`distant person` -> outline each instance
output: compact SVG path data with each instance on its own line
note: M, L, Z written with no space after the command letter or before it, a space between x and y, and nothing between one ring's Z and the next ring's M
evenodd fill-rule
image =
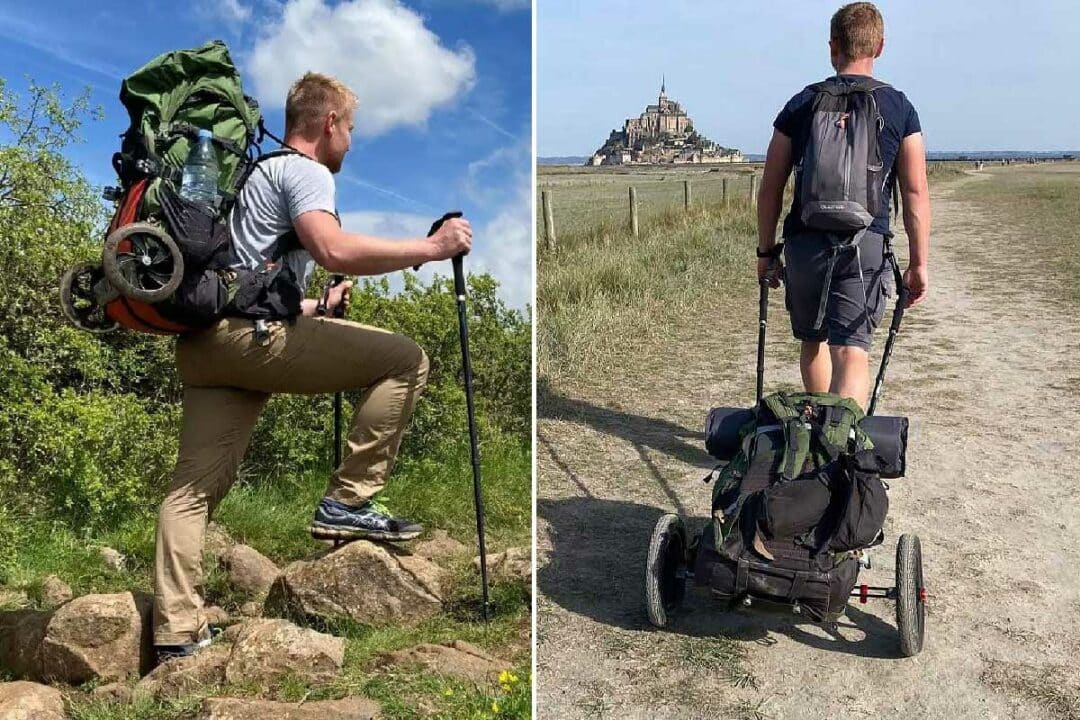
M840 8L831 19L829 47L835 75L825 83L868 86L872 82L882 85L870 93L880 117L877 135L881 161L881 204L856 244L837 245L839 234L813 229L804 224L800 180L809 160L803 157L812 134L818 90L812 85L793 96L775 119L773 135L768 148L758 202L758 276L777 288L783 276L794 337L802 341L800 367L806 391L827 391L856 400L865 410L870 392L869 355L872 334L881 321L892 282L892 272L883 252L891 236L889 199L898 177L903 201L903 222L909 238L909 263L902 280L910 292L909 306L920 303L927 294L930 209L926 175L925 150L918 114L903 92L872 80L874 62L884 50L884 25L882 15L871 2L856 2ZM768 271L778 251L775 233L783 202L784 188L794 166L796 170L795 196L782 228L784 263L777 261L772 276ZM844 113L833 124L843 132L848 114Z

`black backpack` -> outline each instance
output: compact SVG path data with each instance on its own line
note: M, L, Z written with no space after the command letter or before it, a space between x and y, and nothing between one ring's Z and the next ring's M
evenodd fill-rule
M882 209L885 175L878 137L884 123L873 93L888 84L869 78L860 79L852 83L833 78L807 87L815 92L806 144L796 173L801 202L801 220L806 227L845 235L860 236Z
M879 134L885 125L873 92L890 85L870 78L862 78L850 83L836 77L808 86L815 93L803 154L796 169L796 179L801 205L800 219L806 228L824 232L831 242L832 249L814 328L819 330L824 320L834 267L841 250L854 250L858 256L859 242L883 206L884 187L887 177L880 149ZM870 321L869 312L865 310L866 320Z

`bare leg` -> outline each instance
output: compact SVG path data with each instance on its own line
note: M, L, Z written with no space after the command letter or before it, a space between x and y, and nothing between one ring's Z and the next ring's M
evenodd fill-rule
M832 361L832 377L829 391L840 396L854 399L865 410L868 400L870 387L869 366L869 356L867 351L861 348L852 346L831 346L829 349Z
M807 392L825 392L829 390L833 372L833 362L824 342L802 341L801 346L800 366L804 387Z

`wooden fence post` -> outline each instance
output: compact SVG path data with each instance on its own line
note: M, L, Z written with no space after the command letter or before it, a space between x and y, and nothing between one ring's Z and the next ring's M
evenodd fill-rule
M728 178L723 176L722 181L722 202L725 206L728 200Z
M633 237L637 237L639 233L638 212L636 190L632 185L629 189L630 211L631 229Z
M542 191L542 202L544 221L546 247L551 251L556 245L556 234L553 216L553 211L550 197L548 191Z
M684 180L684 210L689 211L691 207L692 201L692 191L691 184L690 180Z
M752 208L755 204L756 196L756 188L757 180L756 171L750 175L749 203Z

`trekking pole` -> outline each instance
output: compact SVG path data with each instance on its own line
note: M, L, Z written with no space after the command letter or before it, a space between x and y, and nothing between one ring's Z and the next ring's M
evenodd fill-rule
M478 441L475 417L471 364L469 355L466 304L467 293L463 267L464 254L460 254L452 258L452 263L459 324L459 331L466 396L473 478L473 489L477 528L482 586L482 614L485 622L489 621L489 603L484 516ZM428 236L434 235L446 220L463 216L461 211L453 211L445 214L431 226ZM413 270L418 270L420 266L415 266Z
M757 366L756 399L757 405L760 406L763 396L764 363L765 355L765 341L767 322L769 284L774 272L778 261L777 257L773 257L765 277L759 280L759 325Z
M487 573L483 500L482 493L477 431L475 420L471 365L468 344L468 335L466 309L466 289L463 268L463 255L458 254L452 261L459 322L459 332L461 345L468 418L473 479L474 505L475 503L479 547L482 585L482 610L485 623L489 618L488 579Z
M907 303L910 297L910 291L903 285L903 281L894 257L889 250L897 287L899 288L897 300L882 358L868 410L867 416L873 415L882 390L883 382L892 351L895 339L898 333Z
M333 470L337 469L341 462L341 423L343 395L342 391L337 391L334 396L333 465ZM317 306L316 314L325 315L331 290L345 280L345 275L333 275L325 288L322 298ZM345 310L343 302L339 302L332 312L332 317L343 319Z

